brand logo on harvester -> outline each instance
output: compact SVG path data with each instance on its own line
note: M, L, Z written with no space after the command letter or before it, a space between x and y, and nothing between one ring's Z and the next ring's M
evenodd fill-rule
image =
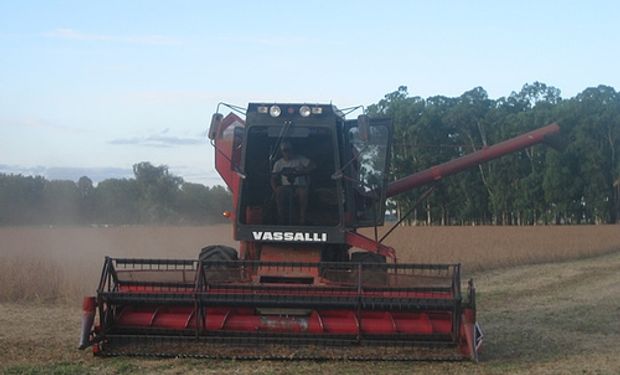
M293 241L308 242L327 242L327 233L320 233L298 232L260 232L254 231L252 232L254 240L273 241L288 241L295 242Z

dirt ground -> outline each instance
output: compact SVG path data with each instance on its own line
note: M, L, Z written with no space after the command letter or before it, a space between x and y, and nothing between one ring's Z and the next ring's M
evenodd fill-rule
M128 373L203 374L310 374L333 373L347 374L370 373L400 374L405 373L440 374L620 374L620 251L607 254L570 261L512 267L477 273L479 319L486 333L485 349L480 363L368 362L329 361L325 362L229 361L169 359L94 358L90 352L77 351L80 314L79 307L55 304L0 303L0 370L7 374L30 373L80 374L85 373L118 374Z

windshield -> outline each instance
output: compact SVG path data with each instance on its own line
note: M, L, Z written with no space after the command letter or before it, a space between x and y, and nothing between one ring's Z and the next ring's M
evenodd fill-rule
M298 226L336 226L340 222L336 180L331 178L335 171L335 140L332 128L321 126L302 126L296 125L289 128L283 135L281 126L254 126L248 129L245 156L245 165L244 170L246 177L243 183L239 216L240 224Z

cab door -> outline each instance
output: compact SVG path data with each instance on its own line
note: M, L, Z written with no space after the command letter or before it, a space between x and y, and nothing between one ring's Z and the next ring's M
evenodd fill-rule
M347 227L369 227L383 225L385 216L385 193L388 180L388 173L392 132L391 120L383 118L375 119L361 117L356 120L349 120L344 123L343 176L347 199Z

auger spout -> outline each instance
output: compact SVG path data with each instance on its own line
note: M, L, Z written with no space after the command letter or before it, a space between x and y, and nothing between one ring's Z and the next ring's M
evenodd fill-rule
M440 164L390 183L387 188L386 196L391 197L399 194L431 183L471 168L483 163L520 150L524 149L533 145L550 141L552 136L560 132L560 126L554 123L549 125L482 149L453 160Z

